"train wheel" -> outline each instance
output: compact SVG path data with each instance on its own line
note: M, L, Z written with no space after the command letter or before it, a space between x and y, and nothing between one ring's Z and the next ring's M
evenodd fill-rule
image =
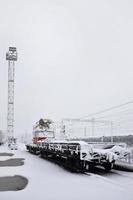
M92 172L94 168L94 165L92 163L88 162L86 162L85 165L85 171L90 172Z
M86 171L89 171L90 169L89 163L86 163L85 167Z
M104 167L107 172L111 170L112 169L114 164L112 163L107 163Z

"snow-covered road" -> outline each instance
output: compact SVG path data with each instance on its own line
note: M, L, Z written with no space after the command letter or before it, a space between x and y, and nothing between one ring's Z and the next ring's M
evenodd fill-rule
M16 166L0 167L0 176L5 176L20 175L26 177L29 181L27 186L24 190L16 191L0 192L0 200L29 200L27 199L34 200L89 200L87 199L94 200L112 200L116 199L123 200L133 200L133 188L132 190L133 182L133 172L125 172L114 170L107 174L104 172L98 172L95 174L90 173L86 174L77 174L69 172L57 165L32 154L28 153L23 147L17 151L11 151L15 154L12 158L24 158L24 165ZM0 147L0 152L10 152L4 147ZM1 155L0 160L10 159L11 157L2 157Z

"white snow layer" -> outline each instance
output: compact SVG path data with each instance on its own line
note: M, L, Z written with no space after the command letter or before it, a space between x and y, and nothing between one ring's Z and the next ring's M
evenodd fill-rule
M130 187L126 187L122 185L120 179L120 184L117 182L107 181L109 180L96 175L90 174L90 176L82 174L78 174L69 172L57 165L51 162L34 155L28 153L24 147L23 147L16 151L9 151L15 154L14 156L10 157L4 157L4 160L11 158L25 158L24 165L16 167L0 167L0 176L5 176L20 175L24 176L28 178L29 182L27 186L24 190L18 191L14 191L0 192L0 200L42 200L89 200L87 199L94 200L112 200L116 199L123 200L133 200L133 191ZM6 147L0 147L0 152L9 152ZM133 185L133 179L130 179L129 185ZM0 160L3 160L1 156Z

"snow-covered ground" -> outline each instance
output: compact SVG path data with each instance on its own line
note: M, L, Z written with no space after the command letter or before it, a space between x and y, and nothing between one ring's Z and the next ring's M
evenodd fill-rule
M29 181L27 186L24 190L18 191L12 191L0 192L0 200L29 200L27 199L34 200L89 200L87 199L94 200L112 200L116 199L123 200L133 200L133 188L132 190L133 182L133 172L125 172L114 170L108 174L103 173L103 174L98 173L96 174L77 174L69 172L57 165L32 154L28 153L23 146L16 151L10 151L5 147L0 146L0 152L11 152L15 155L11 157L5 156L4 157L0 156L0 160L4 160L12 158L24 158L24 165L20 166L9 167L0 167L0 177L7 176L20 175L26 177Z

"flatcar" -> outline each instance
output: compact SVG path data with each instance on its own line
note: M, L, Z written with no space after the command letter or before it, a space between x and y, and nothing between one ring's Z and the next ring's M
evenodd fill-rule
M112 169L114 164L117 157L115 153L107 151L108 150L100 150L94 151L91 145L83 141L69 141L63 140L65 141L61 141L53 140L55 141L47 142L41 142L37 144L34 144L26 145L28 151L35 154L40 154L41 156L42 157L50 160L56 162L61 165L68 168L73 171L82 172L89 171L93 170L94 166L102 166L104 167L106 171L108 171Z

